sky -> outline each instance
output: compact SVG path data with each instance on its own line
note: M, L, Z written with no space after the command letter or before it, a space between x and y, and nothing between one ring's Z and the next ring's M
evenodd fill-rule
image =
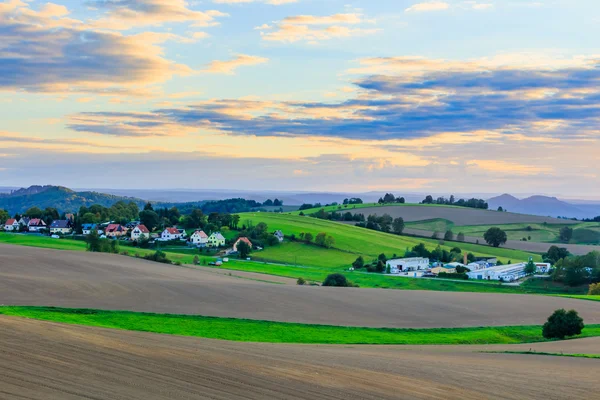
M539 193L563 197L600 198L600 1L594 0L221 0L59 0L55 3L21 0L0 0L0 186L47 184L91 188L162 188L336 191L358 192L377 191L451 193Z

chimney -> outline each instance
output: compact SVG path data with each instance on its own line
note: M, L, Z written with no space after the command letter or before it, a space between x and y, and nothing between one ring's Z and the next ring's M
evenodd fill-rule
M467 254L465 253L463 256L463 264L466 265L468 264Z

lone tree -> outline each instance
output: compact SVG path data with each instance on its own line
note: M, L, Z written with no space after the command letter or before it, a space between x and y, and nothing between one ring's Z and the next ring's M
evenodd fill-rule
M248 243L244 241L240 241L237 245L237 249L238 253L240 259L244 259L247 258L251 251L251 247Z
M531 258L530 258L529 262L526 265L524 269L525 274L529 275L533 275L537 270L537 268L535 264Z
M404 218L399 217L394 219L392 225L394 233L398 234L402 234L403 231L405 227L405 223L403 219Z
M361 256L360 256L352 263L352 267L353 267L356 269L360 269L364 267L364 258Z
M465 237L464 233L460 232L461 233L458 233L457 237L457 241L463 242L465 241Z
M543 326L542 335L548 339L555 339L555 338L563 340L565 337L577 335L580 335L585 326L583 320L574 309L567 312L565 309L558 309L551 315Z
M567 226L564 227L559 230L559 238L562 242L567 243L572 239L573 233L573 229Z
M337 273L333 274L331 274L327 276L327 277L323 283L323 286L340 287L346 287L350 286L349 282L345 276L341 274Z
M505 244L507 240L507 236L505 232L499 228L493 227L485 231L484 238L488 244L495 247L499 247L500 245Z
M444 240L451 241L454 239L454 235L452 231L450 230L445 231Z

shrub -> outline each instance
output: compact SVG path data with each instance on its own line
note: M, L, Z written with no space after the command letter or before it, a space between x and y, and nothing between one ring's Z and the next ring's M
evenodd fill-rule
M181 261L177 261L176 260L175 265L180 266L182 265Z
M344 275L337 273L333 274L331 274L327 276L327 277L323 283L323 286L340 287L349 287L352 285L351 284Z
M466 273L453 273L441 272L438 274L438 278L447 279L451 279L466 280L470 279Z
M600 283L595 283L597 284L590 284L589 287L588 295L600 295Z
M307 283L305 279L301 277L297 279L297 285L305 285Z
M159 250L158 249L155 253L144 256L144 259L161 263L170 264L172 263L170 259L167 258L165 253Z
M199 257L197 256L199 255L195 255L193 259L193 264L195 265L199 265L200 261Z
M361 256L360 256L352 263L352 267L356 268L354 269L359 269L363 268L364 264L364 258Z
M575 310L566 311L563 309L558 309L551 315L543 326L542 333L545 338L550 339L556 338L561 340L569 336L580 335L584 327L583 320Z

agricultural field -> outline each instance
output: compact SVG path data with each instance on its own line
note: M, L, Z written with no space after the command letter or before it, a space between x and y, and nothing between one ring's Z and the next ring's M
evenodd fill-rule
M320 232L325 232L335 238L335 249L358 256L362 255L368 259L376 258L379 254L384 253L390 258L394 255L403 256L405 251L423 242L429 250L433 250L439 243L439 240L393 235L326 220L285 214L263 213L240 213L241 218L240 223L248 225L263 222L267 224L270 230L281 230L287 235L295 234L297 238L302 232L309 232L315 235ZM541 261L541 255L503 248L496 248L468 243L450 243L440 247L449 251L455 246L460 247L463 252L471 252L477 256L497 257L504 262L511 261L515 262L528 260L531 255L536 261ZM276 260L277 253L272 256L268 252L282 253L282 250L272 250L268 249L260 253L260 257ZM315 259L307 265L315 265ZM334 262L333 265L340 265L340 262ZM286 262L293 261L289 258Z
M64 324L0 315L0 370L0 387L7 398L59 399L85 397L114 398L116 394L128 399L192 399L203 397L219 400L242 399L345 399L350 398L373 399L397 399L400 392L405 398L426 399L475 400L501 397L512 400L537 399L587 398L598 389L597 370L598 360L523 354L499 354L503 351L531 351L560 354L600 353L600 339L592 338L518 345L424 346L313 345L309 344L244 343Z

